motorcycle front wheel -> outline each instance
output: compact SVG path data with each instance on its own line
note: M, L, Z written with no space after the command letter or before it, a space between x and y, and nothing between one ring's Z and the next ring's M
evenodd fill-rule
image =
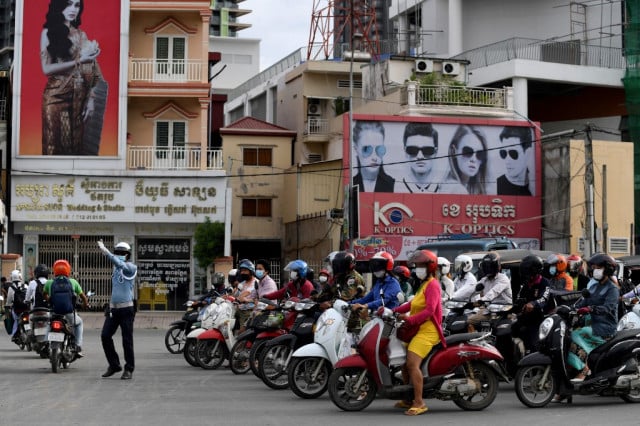
M546 371L551 366L541 365L533 365L520 368L517 370L515 378L515 389L518 399L526 406L532 408L538 408L546 406L552 399L557 391L557 384L553 375L549 371L546 375L546 381L542 381Z
M249 352L249 365L251 370L256 377L260 377L260 372L258 366L261 352L263 351L268 340L269 339L256 339L253 343L251 348Z
M305 358L297 357L292 359L288 374L288 381L291 388L294 393L301 398L308 399L318 398L327 390L329 378L332 371L331 363L326 359L318 357L311 357Z
M165 333L165 345L168 351L173 354L178 354L183 352L185 344L186 339L185 330L180 326L173 326Z
M192 339L187 339L183 351L183 355L185 359L191 366L198 367L199 365L197 361L195 356L197 341L198 340L194 338L190 338Z
M228 357L228 351L225 343L218 340L199 340L197 344L195 355L198 364L202 369L211 370L219 368Z
M289 386L287 369L289 357L292 351L290 344L277 344L261 350L258 366L259 376L266 385L274 389L285 389Z
M252 346L252 341L248 339L243 339L236 341L231 350L229 357L230 369L235 374L245 374L249 371L250 367L249 362L249 356L250 350Z
M360 411L369 406L375 399L377 388L373 378L369 372L364 369L352 367L354 368L339 368L334 370L329 377L328 386L329 395L333 403L339 408L345 411ZM364 373L364 378L360 379Z
M459 407L467 411L477 411L482 410L491 405L497 396L498 388L498 379L493 369L486 364L479 362L471 362L470 367L473 372L473 376L467 373L467 379L476 381L478 385L478 391L472 395L464 395L460 398L452 401Z

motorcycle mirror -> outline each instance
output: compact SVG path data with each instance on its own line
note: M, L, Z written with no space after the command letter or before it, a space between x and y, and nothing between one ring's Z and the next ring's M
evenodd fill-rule
M590 291L587 289L583 289L581 293L582 297L585 298L589 298L591 295Z
M475 288L476 292L480 292L484 290L484 284L480 283L481 284L477 284Z

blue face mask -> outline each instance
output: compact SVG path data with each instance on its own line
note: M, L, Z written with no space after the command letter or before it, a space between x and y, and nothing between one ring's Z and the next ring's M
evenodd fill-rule
M256 270L256 272L255 274L258 279L262 279L264 277L265 271L263 270Z
M555 275L557 271L556 267L554 266L553 266L549 268L549 272L551 275Z
M124 255L116 255L117 258L124 262L126 262L126 256Z

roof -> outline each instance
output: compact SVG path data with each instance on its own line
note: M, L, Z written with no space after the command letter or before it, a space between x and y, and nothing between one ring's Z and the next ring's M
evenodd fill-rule
M278 136L295 136L296 132L252 117L244 117L220 129L220 134L256 134Z
M512 249L508 250L500 250L496 252L500 254L500 260L502 264L513 263L517 263L527 256L531 255L535 255L540 257L544 261L550 254L556 254L552 251L542 250L518 249ZM476 254L478 258L488 253L490 253L487 250L483 252L470 252L463 254L468 255L473 258Z

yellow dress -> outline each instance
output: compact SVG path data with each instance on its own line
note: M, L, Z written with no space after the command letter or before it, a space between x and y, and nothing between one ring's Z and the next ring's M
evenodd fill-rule
M440 338L438 333L437 328L432 319L427 319L420 327L418 331L409 344L407 350L423 358L430 352L433 346L440 342ZM423 283L419 290L416 293L414 298L411 303L410 315L415 315L425 309L426 305L424 294L425 287L435 280L432 279Z

